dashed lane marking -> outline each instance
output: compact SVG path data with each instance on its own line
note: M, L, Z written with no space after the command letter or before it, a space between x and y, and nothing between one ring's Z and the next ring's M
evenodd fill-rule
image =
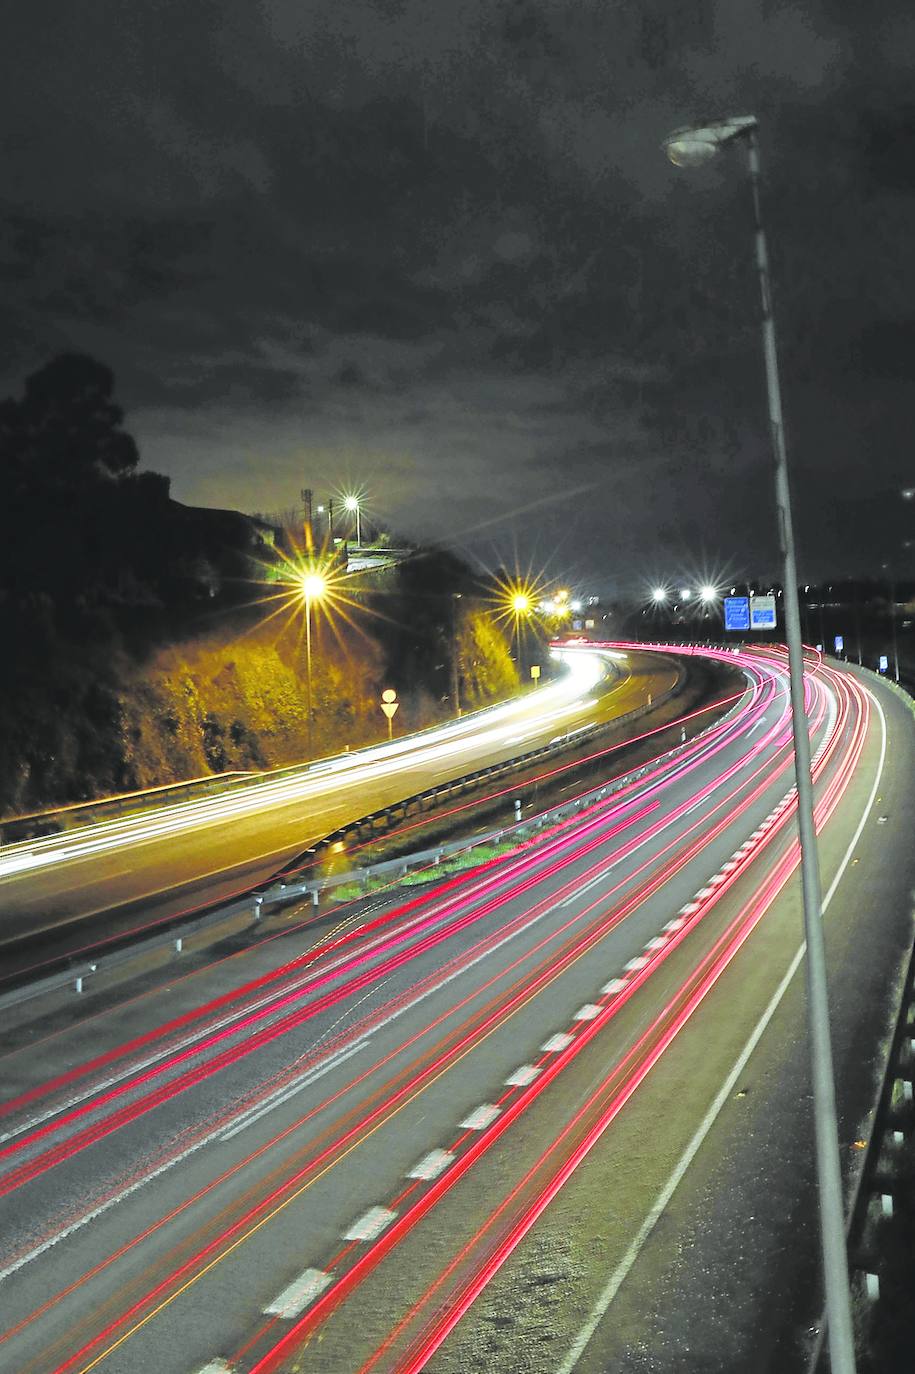
M455 1157L451 1152L438 1148L431 1151L421 1158L405 1176L414 1179L432 1180L439 1176Z
M396 1213L388 1208L376 1205L370 1208L350 1226L344 1234L344 1239L352 1241L370 1241L376 1239L396 1217Z
M265 1315L273 1315L288 1319L296 1317L312 1302L317 1298L332 1281L332 1276L321 1269L309 1268L283 1290L273 1302L263 1309Z

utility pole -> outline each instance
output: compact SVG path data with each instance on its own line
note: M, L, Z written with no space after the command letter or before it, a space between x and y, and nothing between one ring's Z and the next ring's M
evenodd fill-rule
M313 514L313 493L311 488L303 488L300 493L303 504L303 519L306 550L308 554L312 555L314 547Z

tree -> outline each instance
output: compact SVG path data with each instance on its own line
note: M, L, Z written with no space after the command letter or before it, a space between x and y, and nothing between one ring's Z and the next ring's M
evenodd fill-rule
M122 429L123 411L113 402L114 376L110 368L83 354L61 354L27 379L23 400L9 399L0 404L0 465L7 470L3 476L35 481L48 478L64 485L89 479L117 479L133 472L140 458L134 439Z

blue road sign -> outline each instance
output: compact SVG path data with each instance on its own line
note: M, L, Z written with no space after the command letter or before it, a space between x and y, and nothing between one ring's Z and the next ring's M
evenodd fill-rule
M888 655L880 655L879 660L879 671L883 673L888 670Z
M750 629L750 620L749 597L724 597L725 631L741 631Z
M840 655L844 650L844 638L840 635L835 635L834 640L835 653Z

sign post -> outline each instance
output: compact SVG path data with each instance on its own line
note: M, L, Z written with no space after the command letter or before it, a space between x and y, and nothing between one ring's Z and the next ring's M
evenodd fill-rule
M399 706L397 699L397 695L395 689L385 689L382 693L381 708L387 719L389 742L393 737L393 718L397 711Z
M541 675L541 667L538 665L532 665L530 669L530 677L538 686Z

